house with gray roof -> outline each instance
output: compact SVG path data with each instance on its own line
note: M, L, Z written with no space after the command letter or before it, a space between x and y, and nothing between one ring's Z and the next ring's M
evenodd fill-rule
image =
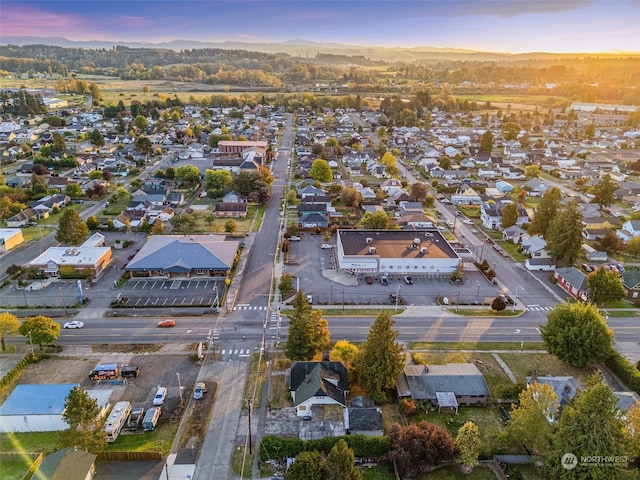
M623 224L621 229L616 230L616 235L624 241L627 242L632 238L640 235L640 220L628 220Z
M125 268L131 277L160 277L227 276L231 269L236 254L240 244L239 240L230 240L221 235L152 235Z
M397 393L400 398L411 398L421 401L430 401L433 405L440 406L438 394L451 393L455 399L455 405L451 404L452 395L440 395L440 398L448 402L446 406L457 409L458 404L485 404L490 394L489 389L483 375L473 363L452 363L443 365L406 365L402 374L397 378L396 385Z
M580 270L572 266L570 267L560 267L555 269L554 273L554 277L557 281L557 285L574 298L581 300L587 300L588 294L587 276Z
M45 456L35 471L32 478L52 480L89 480L95 477L95 465L96 455L76 448L68 447Z
M289 388L296 411L297 417L311 417L313 406L338 405L346 409L346 400L349 390L348 374L345 366L340 362L325 361L327 362L293 362L291 368L289 376Z
M579 390L583 390L583 386L572 376L538 376L537 371L533 370L532 375L527 377L526 378L527 388L533 383L537 382L551 386L558 400L558 403L561 408L567 405L570 401L574 399Z
M634 269L632 270L626 270L621 276L622 284L626 292L626 297L631 300L637 300L640 296L640 271Z

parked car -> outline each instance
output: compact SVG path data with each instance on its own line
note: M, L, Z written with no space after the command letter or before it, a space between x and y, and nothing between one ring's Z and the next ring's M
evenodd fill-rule
M407 285L409 285L413 284L413 280L411 276L407 275L403 277L404 281Z
M387 286L388 284L388 277L386 276L382 276L381 278L380 276L380 281L383 286Z
M334 247L330 244L322 243L324 244L321 244L320 248L323 249L331 249Z
M307 298L307 302L311 305L313 304L313 299L312 295L307 295L306 298Z
M27 222L26 226L31 227L37 226L38 225L37 222L29 221L31 222Z
M163 404L166 398L167 392L167 391L166 387L158 386L156 393L153 400L153 405L155 406L159 406Z
M300 241L301 239L300 237L296 236L290 236L289 239L291 241Z
M474 222L471 220L466 219L462 221L464 222L463 223L467 225L474 225Z
M175 320L171 319L166 319L158 322L158 327L172 327L176 325L176 324Z
M623 265L621 264L616 264L616 268L618 269L620 273L624 273L625 271L625 269Z
M69 322L66 322L63 326L64 329L70 329L83 328L84 324L82 321L73 321Z
M196 400L202 399L204 394L208 391L204 382L198 382L194 390L193 398Z
M508 295L504 294L500 294L499 297L503 300L506 305L512 305L514 304L514 300Z
M590 265L586 264L582 264L581 269L586 273L591 273L593 271Z

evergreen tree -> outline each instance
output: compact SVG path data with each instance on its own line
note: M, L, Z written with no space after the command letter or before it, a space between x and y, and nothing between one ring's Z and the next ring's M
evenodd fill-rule
M552 220L547 239L550 253L554 261L561 265L571 265L575 263L581 252L583 239L582 234L583 227L582 222L583 217L576 200L572 199Z
M534 217L529 227L529 234L539 234L546 239L552 221L555 217L560 209L561 191L556 187L552 187L545 193L535 211Z
M458 459L467 473L471 473L472 469L479 464L478 458L480 449L480 433L477 425L470 421L467 421L458 431L455 441L456 448L458 452Z
M315 355L328 347L330 343L330 337L327 321L322 318L322 312L319 310L312 310L311 306L308 302L305 293L300 290L296 295L292 303L294 310L289 319L289 333L286 345L286 353L288 358L292 360L303 361L311 360Z
M366 342L361 346L360 351L354 363L354 370L359 383L367 389L371 398L377 403L384 403L387 399L387 392L394 387L397 378L403 370L405 363L405 353L402 345L396 342L399 333L392 329L395 323L391 318L390 311L381 311L371 327Z
M489 153L492 151L494 143L494 136L491 130L486 130L482 135L480 141L480 145L481 151L485 153Z
M546 456L544 468L547 478L558 478L574 480L590 479L615 480L636 478L637 470L632 471L626 463L602 465L595 465L581 462L580 458L598 456L604 463L606 458L618 458L630 455L633 451L629 439L625 435L623 422L620 418L617 406L618 400L608 385L604 384L598 373L588 379L585 390L578 391L575 401L564 407L549 451ZM569 469L563 462L566 458L566 454L573 454L577 459L574 467Z
M66 246L77 246L84 242L89 237L89 230L86 224L79 215L76 210L70 209L66 209L61 216L58 225L58 229L56 233L56 240Z
M91 447L102 446L105 442L105 436L100 424L99 409L97 401L89 396L85 390L78 386L75 386L66 398L62 417L70 427L64 432L62 436L64 442L69 446L79 447L85 449Z
M609 174L606 174L602 179L593 189L594 198L593 199L593 203L596 203L603 207L608 207L614 203L615 199L615 192L619 187L613 180Z
M326 461L327 473L326 480L359 480L361 477L359 469L356 467L355 462L354 451L348 447L347 443L341 439L334 445L329 454Z

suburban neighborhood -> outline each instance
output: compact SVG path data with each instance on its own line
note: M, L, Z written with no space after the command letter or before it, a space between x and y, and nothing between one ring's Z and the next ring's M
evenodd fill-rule
M470 89L468 80L409 95L355 96L342 84L318 84L290 95L255 95L185 100L165 94L145 103L133 98L104 103L94 74L82 96L66 91L85 74L38 73L49 86L15 86L34 77L19 71L2 74L13 86L0 85L1 216L0 235L0 445L1 478L131 479L235 478L332 479L473 478L637 478L640 455L640 297L640 108L633 104L571 101L559 106L480 102L466 108L447 91ZM597 455L602 477L589 476ZM566 453L581 463L567 465Z

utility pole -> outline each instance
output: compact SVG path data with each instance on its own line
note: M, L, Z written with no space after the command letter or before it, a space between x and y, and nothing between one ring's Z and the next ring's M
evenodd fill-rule
M182 388L180 380L180 376L179 372L176 372L178 382L180 398L180 405L182 408L183 404L183 399Z
M64 312L65 317L67 317L67 311L65 298L62 290L61 286L59 286L59 290L62 300L63 304Z
M252 402L250 398L248 401L248 435L249 453L251 456L252 452L252 435L251 420Z
M401 291L401 287L400 282L397 287L395 302L395 311L397 311L398 307L399 295L400 289Z

